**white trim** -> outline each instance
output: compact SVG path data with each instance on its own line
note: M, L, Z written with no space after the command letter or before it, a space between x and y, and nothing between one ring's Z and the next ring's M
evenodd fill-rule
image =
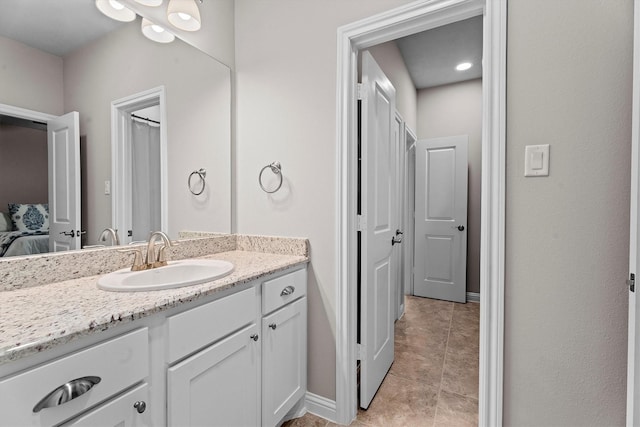
M125 206L129 189L125 188L123 177L127 174L128 164L125 147L129 132L128 114L136 110L159 104L160 114L160 167L161 181L160 185L161 223L161 230L168 233L168 170L167 147L167 115L165 87L160 86L116 100L111 103L111 136L112 158L112 227L117 229L121 242L130 242L129 237L125 235L123 224L129 223L121 206Z
M338 423L336 413L336 402L334 401L307 391L305 398L306 408L307 412L311 413L315 415L328 420L334 423Z
M634 28L633 61L632 115L632 133L631 140L632 144L631 165L630 210L630 220L629 273L639 274L637 269L640 262L638 255L638 246L640 227L638 227L638 215L640 196L639 192L640 138L640 10L640 1L634 0ZM640 407L637 403L640 386L639 374L636 369L637 360L640 355L639 343L637 336L639 330L637 322L638 292L640 292L639 282L636 278L636 292L628 292L628 342L626 424L628 426L637 425L640 418L638 411Z
M357 114L356 106L357 54L359 50L394 39L478 15L484 13L483 40L483 133L482 152L481 277L480 361L479 426L501 426L502 420L504 282L505 128L506 46L506 0L469 0L425 0L412 3L338 29L337 60L337 160L338 170L336 212L337 217L336 280L338 287L336 294L336 414L338 423L349 424L356 416L356 307L356 160Z
M467 292L466 294L466 298L467 302L479 303L480 301L480 293L472 292Z
M46 113L39 112L34 110L30 110L6 104L0 104L0 114L3 115L19 118L44 122L48 122L48 121L58 117L58 116Z

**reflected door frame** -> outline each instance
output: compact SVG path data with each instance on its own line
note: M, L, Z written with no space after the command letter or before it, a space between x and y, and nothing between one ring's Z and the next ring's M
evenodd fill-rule
M135 111L152 106L158 105L160 110L160 187L161 231L168 232L168 166L167 153L166 98L164 86L160 86L116 100L111 103L111 127L112 169L111 181L112 199L112 227L116 230L122 243L126 244L131 242L131 237L127 234L128 226L131 222L131 209L126 208L131 202L131 158L130 154L131 132L131 123L130 114Z

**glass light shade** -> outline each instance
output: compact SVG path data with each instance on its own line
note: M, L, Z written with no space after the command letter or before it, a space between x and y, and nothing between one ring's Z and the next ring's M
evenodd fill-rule
M136 19L136 13L126 7L116 0L96 0L95 2L96 6L102 13L111 18L118 21L125 22L130 22Z
M144 36L156 42L163 43L168 43L172 42L175 38L175 36L162 27L157 25L143 17L141 25L141 30Z
M145 6L156 7L161 5L163 1L164 0L134 0L138 3Z
M201 19L199 10L195 0L169 0L167 11L167 17L170 23L177 28L186 31L198 31L201 27Z

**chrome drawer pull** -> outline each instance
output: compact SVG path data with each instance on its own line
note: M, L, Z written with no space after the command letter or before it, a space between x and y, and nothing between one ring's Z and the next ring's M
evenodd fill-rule
M78 378L60 386L47 395L34 406L33 412L36 413L43 409L61 405L86 393L102 380L101 378L96 376L88 376L86 377Z
M295 289L293 286L288 286L284 288L281 293L280 296L285 296L290 295L294 293Z

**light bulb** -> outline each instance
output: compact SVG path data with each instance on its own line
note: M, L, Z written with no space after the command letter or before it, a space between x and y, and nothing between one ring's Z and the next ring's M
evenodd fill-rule
M456 66L456 70L460 71L464 71L469 69L471 68L473 64L469 62L465 62L461 63Z

